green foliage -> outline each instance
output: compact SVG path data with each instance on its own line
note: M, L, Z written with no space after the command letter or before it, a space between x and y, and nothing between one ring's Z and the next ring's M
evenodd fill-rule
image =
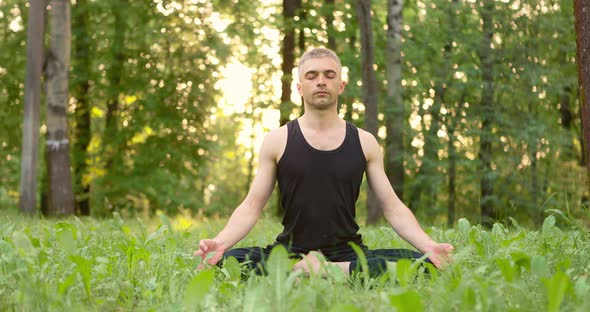
M335 1L334 9L319 1L302 1L301 20L283 21L280 16L280 1L270 2L216 0L195 2L79 1L72 5L72 41L88 44L87 56L72 50L69 113L72 145L82 140L73 130L80 122L74 115L79 99L86 95L91 111L91 142L85 154L73 149L73 159L86 159L87 172L72 171L91 187L90 194L77 194L78 199L90 196L93 214L109 216L111 211L120 211L126 215L153 215L160 211L172 214L188 210L210 215L229 213L243 199L256 168L257 151L238 142L239 131L261 127L264 110L277 108L278 101L273 84L281 74L277 57L280 42L268 35L293 21L298 39L304 38L305 48L328 44L327 14L335 15L331 33L350 80L340 100L342 115L362 127L364 110L360 100L361 86L359 37L354 0ZM481 27L482 10L478 1L404 1L402 37L402 75L406 122L404 126L405 202L421 216L438 224L444 223L450 201L454 199L456 216L478 220L480 202L492 202L505 222L511 217L527 225L542 225L545 210L559 208L567 199L571 216L588 218L584 205L586 175L580 159L581 151L575 60L575 42L571 1L494 1L493 68L483 68L478 54L483 38ZM26 60L26 32L28 9L25 1L0 1L0 39L4 53L0 53L0 186L0 208L14 207L19 194L22 109ZM252 90L242 111L223 112L222 93L218 86L223 66L234 60L252 69ZM372 1L376 70L381 92L385 93L386 0ZM491 119L492 167L481 170L479 154L483 119ZM494 100L492 111L481 109L483 73L493 71ZM119 102L113 134L105 129L109 103ZM456 195L449 194L450 155L456 155ZM481 199L480 178L489 177L493 182L493 195ZM76 87L87 81L90 88L82 95ZM77 17L86 15L86 29L81 26ZM383 99L380 110L386 110L389 104ZM363 206L364 190L358 207Z
M0 224L0 310L54 311L73 310L153 310L176 311L208 310L274 311L278 310L299 311L319 310L336 311L396 310L401 311L583 311L589 309L590 284L586 277L589 266L590 238L587 232L576 229L558 229L548 217L544 226L533 230L496 224L490 232L463 219L459 230L428 229L434 239L448 241L456 247L453 263L445 270L425 274L409 261L400 261L388 266L388 277L369 281L353 278L341 281L333 271L326 277L312 275L308 277L291 270L293 262L283 247L272 250L268 265L269 276L249 275L242 280L242 269L235 259L226 261L223 267L196 271L199 260L191 256L198 240L222 228L224 219L187 230L171 230L173 221L166 218L146 222L124 220L116 215L112 220L74 219L55 221L26 219L21 217L2 217ZM239 246L265 245L279 232L276 220L264 219ZM372 245L392 240L398 246L402 243L395 234L376 227L363 228L365 237L380 238L366 241ZM551 240L547 240L547 231L551 231Z
M215 270L208 270L206 271L202 271L196 274L194 278L189 282L186 288L184 296L184 304L187 309L200 306L202 302L205 297L210 291L214 281L215 275Z

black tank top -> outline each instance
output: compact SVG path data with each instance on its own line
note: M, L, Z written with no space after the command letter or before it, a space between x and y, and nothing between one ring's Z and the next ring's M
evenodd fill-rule
M281 192L281 204L285 211L282 223L284 227L283 232L277 236L277 242L288 245L312 250L337 248L347 246L350 241L362 246L362 238L358 233L359 227L355 220L355 203L358 198L361 184L366 165L366 160L362 150L357 128L347 121L345 139L339 147L330 151L323 151L313 148L305 139L296 119L287 124L288 130L288 137L284 153L278 163L278 169L277 173L279 188Z

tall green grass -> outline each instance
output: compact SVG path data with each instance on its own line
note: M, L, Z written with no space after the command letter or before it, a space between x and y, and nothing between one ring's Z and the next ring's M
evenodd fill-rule
M588 276L590 269L588 232L561 214L547 217L541 229L526 229L514 222L509 225L496 224L489 231L462 218L454 229L429 228L428 232L437 240L455 244L454 262L444 270L425 275L419 267L407 261L391 263L387 274L379 279L370 279L365 276L346 277L336 270L327 277L302 275L291 271L293 260L288 259L285 250L274 250L269 261L269 276L244 276L237 261L228 261L224 267L195 271L199 261L192 256L199 239L212 236L224 225L223 219L184 229L164 217L145 224L137 220L124 220L118 217L105 221L90 219L45 220L10 217L0 218L0 311L112 311L116 310L161 311L394 311L590 311L590 282ZM370 227L362 230L366 243L372 248L405 248L409 247L388 227ZM272 241L281 228L276 220L263 219L239 246L266 245ZM562 226L555 226L558 219Z

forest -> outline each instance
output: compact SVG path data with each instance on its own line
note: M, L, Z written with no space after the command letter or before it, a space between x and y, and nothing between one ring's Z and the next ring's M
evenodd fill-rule
M588 195L576 60L576 36L572 1L507 0L497 1L434 0L430 1L240 1L236 0L192 1L72 1L68 13L67 37L60 36L51 0L39 21L46 30L37 36L46 92L39 92L37 162L29 162L36 172L28 187L21 185L21 160L31 158L22 151L27 47L30 4L25 1L0 1L0 34L3 52L0 56L1 147L0 200L4 209L15 209L34 181L32 213L108 216L117 211L127 215L183 212L204 215L228 215L245 196L256 169L258 148L265 132L301 115L303 108L295 90L297 58L308 48L322 46L335 50L341 58L348 84L339 104L340 116L377 135L386 155L386 171L398 195L416 214L435 224L452 224L461 216L484 222L499 221L513 217L526 224L540 224L547 210L567 208L578 217L586 218ZM51 144L52 96L48 74L55 45L70 48L63 103L68 162L54 167L70 168L70 177L50 175ZM379 208L367 201L365 187L357 206L370 224L379 221ZM266 212L281 214L274 195ZM56 188L69 189L60 195L50 195ZM49 187L57 182L66 186Z
M590 193L590 1L578 0L281 0L148 0L0 0L0 311L203 311L589 311ZM337 104L340 117L375 135L383 152L387 179L433 241L453 244L455 250L438 269L423 260L430 255L386 224L377 200L364 179L356 209L360 231L368 248L414 248L425 254L423 259L390 261L378 279L369 276L365 254L356 253L363 270L353 275L332 271L302 273L284 248L271 249L264 276L253 274L232 257L213 267L195 253L202 240L217 233L247 194L257 172L260 147L266 133L306 113L297 89L299 57L307 50L325 46L340 55L346 87ZM274 193L256 226L235 247L262 246L272 242L281 227L282 206Z

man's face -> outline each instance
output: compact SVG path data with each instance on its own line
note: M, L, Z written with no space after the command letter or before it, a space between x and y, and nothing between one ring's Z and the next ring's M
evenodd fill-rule
M333 59L329 57L322 57L318 58L311 58L304 62L300 71L299 83L297 85L298 92L303 98L305 103L318 110L323 110L331 108L338 103L338 97L343 91L345 86L345 82L341 80L341 73L337 62Z

